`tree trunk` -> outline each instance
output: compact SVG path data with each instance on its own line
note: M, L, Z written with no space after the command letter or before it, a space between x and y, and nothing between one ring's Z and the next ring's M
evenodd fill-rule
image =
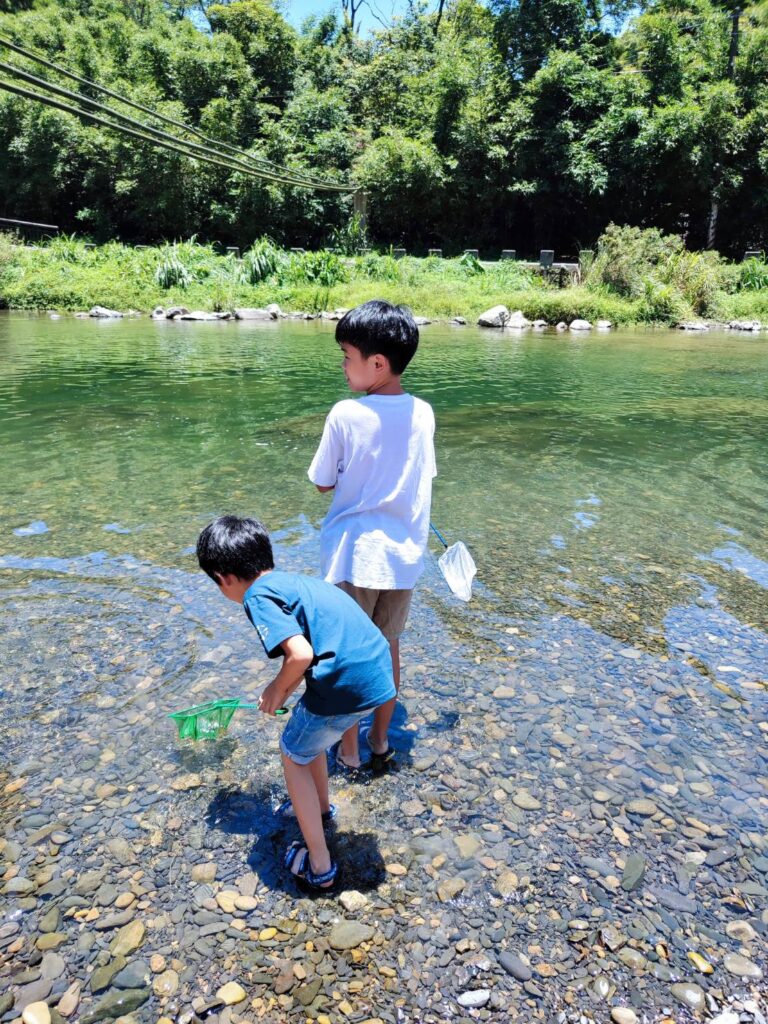
M715 245L719 206L718 202L713 195L711 199L710 211L708 220L706 248L710 250L714 249Z

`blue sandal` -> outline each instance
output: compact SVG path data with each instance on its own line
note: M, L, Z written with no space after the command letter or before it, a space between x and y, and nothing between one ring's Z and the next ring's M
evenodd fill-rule
M284 856L284 866L294 877L298 882L302 882L311 889L321 892L326 892L331 890L338 874L338 865L331 857L331 866L328 871L320 874L315 874L312 870L306 845L302 840L296 840L288 847ZM292 869L298 855L302 857L296 871Z
M275 815L281 818L296 820L296 815L290 798L286 798L275 810ZM336 805L330 803L330 808L327 812L323 812L321 816L324 824L328 824L336 819L338 811Z

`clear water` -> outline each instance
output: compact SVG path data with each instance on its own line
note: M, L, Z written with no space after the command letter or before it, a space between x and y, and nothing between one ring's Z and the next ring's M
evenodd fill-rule
M548 815L587 806L595 785L610 785L618 801L650 793L664 811L672 834L691 814L742 837L766 832L764 748L768 679L768 344L764 338L643 331L578 338L429 327L407 379L408 388L434 404L439 466L432 518L450 541L464 539L479 565L476 596L467 607L450 598L431 560L404 644L405 680L397 743L406 755L400 772L348 799L350 819L362 830L417 795L434 806L415 831L447 850L454 827L477 829L498 820L501 778L536 792ZM317 529L327 504L305 475L329 405L347 394L331 329L315 322L272 325L76 321L0 316L0 697L5 725L3 774L35 778L61 821L76 806L42 784L62 768L121 772L152 793L181 769L205 767L214 782L247 788L244 778L266 778L270 799L279 789L273 725L240 712L227 748L179 751L164 713L199 699L254 693L269 676L246 621L196 569L191 547L205 522L224 511L259 515L274 534L282 565L313 573L317 564ZM436 753L466 787L439 818L440 784L408 770L424 754ZM530 858L530 871L555 858L579 866L566 834L556 829ZM383 856L407 861L435 853L395 829ZM170 796L189 802L188 815L205 813L207 797L197 791ZM216 801L208 804L208 826L226 828ZM0 824L17 812L13 799L0 802ZM513 838L524 814L508 812L505 821ZM501 684L516 691L516 700L492 696Z

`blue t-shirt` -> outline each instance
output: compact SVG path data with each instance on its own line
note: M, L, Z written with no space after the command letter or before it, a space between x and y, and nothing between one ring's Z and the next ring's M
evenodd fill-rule
M303 703L311 713L327 716L352 713L376 707L396 696L389 646L383 635L354 600L337 587L319 579L280 570L272 570L256 580L245 593L243 603L246 612L257 632L269 658L283 656L282 642L295 635L303 635L315 651L313 661L305 675L306 689Z

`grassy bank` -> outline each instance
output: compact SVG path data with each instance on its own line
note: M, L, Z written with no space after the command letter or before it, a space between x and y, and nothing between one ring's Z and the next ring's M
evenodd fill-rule
M617 287L603 264L601 251L592 265L585 268L582 282L562 289L520 263L479 264L474 258L445 259L408 257L398 260L385 253L348 256L332 252L285 253L263 240L241 259L218 254L212 246L188 242L153 248L134 248L115 243L93 248L78 239L60 237L36 248L22 247L6 236L0 239L0 305L13 309L78 311L101 305L114 309L147 312L159 305L218 311L277 302L285 311L315 312L352 306L375 296L406 303L419 315L437 319L461 315L472 321L486 308L502 303L532 319L540 318L553 323L581 318L593 321L601 317L616 323L671 323L701 315L719 319L768 319L768 274L764 287L738 291L731 268L719 263L720 277L701 282L701 273L692 283L697 293L687 296L684 287L657 280L641 281L638 287Z

